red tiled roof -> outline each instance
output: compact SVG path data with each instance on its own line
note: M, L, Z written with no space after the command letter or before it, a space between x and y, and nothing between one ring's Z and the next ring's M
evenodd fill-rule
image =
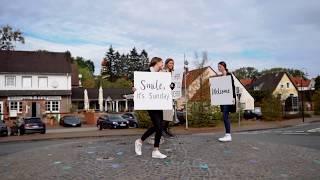
M187 87L194 81L203 73L209 68L212 68L209 66L207 67L205 67L200 69L196 69L189 71L188 72L186 86L187 84ZM185 77L183 77L182 89L183 88L185 87L184 81L185 83Z
M252 84L253 80L254 79L241 79L240 81L243 86L250 86Z
M301 87L301 80L302 82L302 87L308 87L311 81L311 80L306 79L299 77L290 77L292 82L293 82L296 87Z

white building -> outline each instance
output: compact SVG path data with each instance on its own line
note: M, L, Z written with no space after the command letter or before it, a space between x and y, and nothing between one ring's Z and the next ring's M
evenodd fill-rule
M69 112L71 103L71 89L72 85L71 76L72 75L71 60L67 53L39 52L17 51L0 51L0 113L5 115L5 117L15 118L19 116L26 117L40 117L48 113L58 114L65 112Z

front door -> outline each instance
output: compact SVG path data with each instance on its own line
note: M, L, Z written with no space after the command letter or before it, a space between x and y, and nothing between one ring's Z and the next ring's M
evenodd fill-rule
M31 116L34 117L36 117L37 113L37 103L36 102L32 102L31 112Z
M0 120L3 120L3 116L4 118L3 113L3 101L0 101Z

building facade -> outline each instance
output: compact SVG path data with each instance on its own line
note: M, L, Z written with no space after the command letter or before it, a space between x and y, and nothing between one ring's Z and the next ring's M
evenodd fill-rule
M42 117L48 114L52 114L59 118L60 114L63 113L69 112L71 105L71 88L72 84L71 77L72 72L71 65L71 57L66 53L41 52L19 51L0 51L0 110L2 114L2 118L11 119L22 117Z
M186 92L187 96L182 96L181 98L177 100L177 107L178 109L182 109L185 104L186 100L187 97L189 101L210 101L210 89L209 78L213 76L216 76L218 74L209 66L204 68L192 70L187 73L186 80L183 78L182 88L183 92L182 94L185 95L185 91ZM254 108L254 99L251 95L241 83L235 76L233 76L236 89L238 89L241 94L240 99L240 101L241 109L246 110L253 110Z

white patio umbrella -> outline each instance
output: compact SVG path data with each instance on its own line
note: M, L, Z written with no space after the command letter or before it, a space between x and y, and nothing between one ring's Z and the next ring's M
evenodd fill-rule
M99 100L98 98L99 102L99 110L102 112L104 110L103 103L103 90L101 86L100 85L99 92Z
M86 89L84 91L84 110L89 110L89 104L88 93Z

